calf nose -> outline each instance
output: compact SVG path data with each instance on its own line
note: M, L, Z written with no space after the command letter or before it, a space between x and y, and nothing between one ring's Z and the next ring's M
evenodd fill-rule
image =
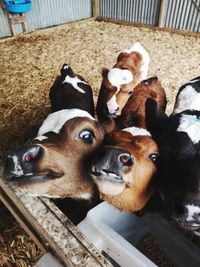
M94 167L96 172L98 173L102 171L108 174L115 174L121 176L122 170L123 172L124 167L130 166L133 164L133 160L131 154L125 150L124 149L106 146L99 151L99 152L94 163Z
M8 154L4 170L4 177L8 180L12 180L12 179L26 175L29 173L32 173L35 164L39 159L42 154L42 147L35 145L33 146L32 146L21 148Z

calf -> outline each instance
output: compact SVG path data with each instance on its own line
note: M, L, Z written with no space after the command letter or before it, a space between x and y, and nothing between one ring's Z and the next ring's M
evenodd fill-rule
M72 72L68 65L64 65L61 71L61 77L56 81L51 89L50 95L52 107L52 111L61 109L50 114L43 123L38 132L37 137L33 140L33 144L9 153L4 171L5 177L8 181L14 184L18 187L34 195L58 198L69 197L83 199L89 199L96 194L96 188L89 175L89 167L92 156L103 140L105 132L109 129L109 125L101 125L95 120L91 114L93 109L93 102L92 95L88 87L89 93L88 95L85 89L81 90L87 83L77 80L80 78L70 76ZM81 109L79 97L81 93L81 103L83 103L84 110ZM67 94L71 101L68 101Z
M100 192L100 197L121 210L123 210L135 212L143 208L150 198L154 190L154 180L156 176L157 168L157 163L159 155L157 144L154 141L147 130L134 127L130 127L119 131L115 131L109 134L105 142L105 145L101 148L92 165L91 174L95 183L96 183Z
M117 127L121 129L128 127L130 123L134 126L141 128L147 128L146 118L146 114L148 117L148 106L146 105L147 101L147 100L151 99L156 103L157 107L165 111L167 101L166 98L166 94L160 82L157 77L152 77L148 79L143 81L136 86L132 94L128 100L126 104L122 110L121 115L119 116L115 119Z
M158 139L161 161L161 174L158 181L158 191L161 197L162 203L161 208L165 215L169 215L171 217L181 225L186 228L193 231L195 234L200 235L200 118L200 77L197 77L181 87L177 95L173 112L169 118L164 133Z
M114 117L120 114L123 107L127 101L134 88L139 82L147 77L148 68L149 64L149 56L146 50L139 43L135 43L129 48L120 53L117 59L117 62L110 71L107 69L103 69L102 74L103 78L98 98L96 112L99 120L106 120L107 117Z
M93 94L91 86L87 83L83 77L74 73L74 72L70 66L66 64L64 64L61 70L61 75L57 77L53 85L50 89L49 95L51 104L51 112L55 112L63 109L67 109L76 108L87 111L89 113L94 117L94 109Z

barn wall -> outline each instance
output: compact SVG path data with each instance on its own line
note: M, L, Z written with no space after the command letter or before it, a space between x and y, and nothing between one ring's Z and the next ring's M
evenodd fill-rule
M92 5L91 0L36 0L32 0L32 8L30 12L26 13L27 19L27 24L29 29L32 30L48 27L55 25L57 25L68 22L88 18L92 16ZM6 15L0 7L0 37L11 36L9 29ZM15 24L14 29L15 32L21 32L21 26Z
M139 23L157 26L159 19L161 0L99 0L99 16L112 19L123 20L130 22ZM200 32L200 0L163 0L163 16L161 22L161 27L166 27L196 32Z

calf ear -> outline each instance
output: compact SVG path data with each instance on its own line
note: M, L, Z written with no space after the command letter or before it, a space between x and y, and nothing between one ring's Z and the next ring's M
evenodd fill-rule
M152 137L158 140L159 138L165 131L168 126L168 120L169 120L167 115L162 108L159 107L156 101L150 98L148 98L145 104L145 110L146 124L147 130L151 133Z
M116 129L116 124L114 120L110 118L107 118L107 120L101 123L102 129L103 127L104 134L106 134L110 133Z
M110 69L104 68L102 68L102 77L103 79L107 78L109 70Z

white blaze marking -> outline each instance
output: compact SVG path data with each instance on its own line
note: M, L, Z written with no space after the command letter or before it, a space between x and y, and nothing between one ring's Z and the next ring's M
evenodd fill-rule
M195 215L200 213L200 207L198 206L192 205L194 204L190 205L189 204L185 206L187 208L188 212L188 217L186 219L187 221L191 221L195 219L194 216Z
M119 106L116 101L116 95L114 94L111 99L107 102L107 109L108 107L109 114L113 114L118 110Z
M191 85L187 85L180 93L175 104L175 108L174 109L173 114L179 113L187 109L193 110L197 110L200 111L200 93L197 92Z
M134 43L131 47L130 47L124 50L123 52L130 53L135 51L136 52L140 53L142 56L142 65L140 70L141 74L141 80L147 79L148 73L149 64L150 58L148 53L142 46L139 42Z
M130 133L134 136L142 136L140 135L145 136L151 136L151 135L147 130L143 128L133 127L129 127L124 129L121 131L125 131Z
M182 132L186 132L189 137L194 144L198 143L200 140L200 121L195 115L191 115L183 114L180 120L180 124L178 128L177 127L177 131Z
M38 136L42 136L46 133L51 131L55 133L59 133L64 124L69 120L76 117L86 117L90 119L95 120L89 113L83 110L77 109L64 109L53 113L49 115L48 116L44 121L38 132Z
M18 157L15 155L12 157L14 165L14 170L11 172L16 175L21 176L24 174L23 170L18 160Z
M84 81L79 79L77 76L72 78L68 75L64 78L66 79L62 82L65 83L70 83L75 89L81 93L85 93L85 91L78 86L78 82L79 83L87 84L88 86L88 83Z
M69 67L70 66L66 65L62 68L65 69L69 69Z
M133 79L133 75L130 70L117 68L112 68L108 73L108 79L112 85L118 87L122 85L130 83Z

